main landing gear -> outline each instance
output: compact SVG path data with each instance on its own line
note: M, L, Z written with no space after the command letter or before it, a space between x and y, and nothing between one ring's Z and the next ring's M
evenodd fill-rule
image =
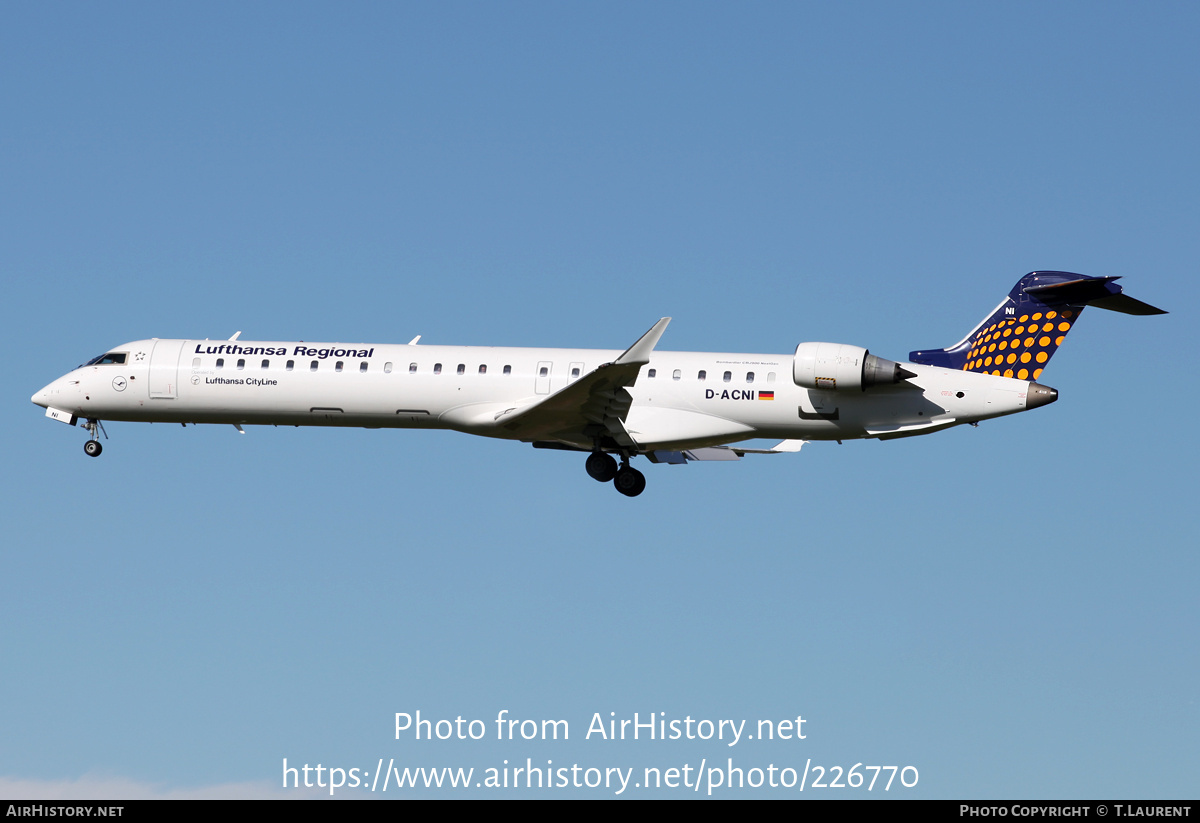
M102 432L107 440L107 434L103 427L101 421L94 419L88 419L83 427L90 433L91 437L85 444L84 449L85 453L91 457L97 457L102 453L103 449L98 437L97 431Z
M619 468L615 457L601 451L597 451L588 456L585 466L587 473L594 479L600 482L612 481L618 492L630 497L635 497L645 490L646 480L643 474L629 465L629 457L623 454Z

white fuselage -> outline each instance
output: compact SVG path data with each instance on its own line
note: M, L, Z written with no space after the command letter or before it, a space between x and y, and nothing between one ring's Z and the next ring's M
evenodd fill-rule
M508 412L530 408L622 354L616 350L556 349L151 339L135 341L110 351L126 355L123 362L98 363L75 369L34 394L33 403L81 418L118 421L345 426L380 428L443 428L499 438L541 440L503 426ZM805 389L793 381L793 355L775 355L654 351L627 390L633 399L624 425L640 450L697 448L758 438L821 440L906 436L1018 412L1026 408L1030 381L905 363L904 368L915 375L899 384L841 391ZM594 444L586 434L563 429L548 439L587 450Z

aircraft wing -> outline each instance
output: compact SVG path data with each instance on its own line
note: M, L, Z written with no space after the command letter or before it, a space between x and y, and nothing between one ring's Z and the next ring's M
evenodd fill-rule
M626 389L634 384L641 367L649 362L651 353L672 318L664 317L615 360L602 365L555 393L529 406L505 410L496 414L495 423L523 440L532 441L560 440L576 443L586 443L594 438L611 439L620 447L637 450L638 446L625 427L625 421L632 403L632 397Z

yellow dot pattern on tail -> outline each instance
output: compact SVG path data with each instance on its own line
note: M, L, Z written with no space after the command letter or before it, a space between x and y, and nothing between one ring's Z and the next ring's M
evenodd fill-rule
M1065 309L1061 311L1052 310L1022 314L1018 317L1003 319L980 328L973 337L963 370L1027 380L1038 380L1044 365L1063 342L1077 315L1075 311Z

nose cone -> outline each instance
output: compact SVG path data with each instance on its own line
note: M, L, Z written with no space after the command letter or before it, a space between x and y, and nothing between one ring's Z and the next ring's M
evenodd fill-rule
M1054 403L1058 398L1058 393L1056 389L1032 381L1028 385L1026 403L1027 410Z
M79 383L78 379L72 379L69 374L59 378L32 395L31 400L34 404L46 408L70 409L78 406L80 396Z
M54 384L52 383L32 395L31 400L33 403L44 408L48 408L50 403L50 392L51 388Z

